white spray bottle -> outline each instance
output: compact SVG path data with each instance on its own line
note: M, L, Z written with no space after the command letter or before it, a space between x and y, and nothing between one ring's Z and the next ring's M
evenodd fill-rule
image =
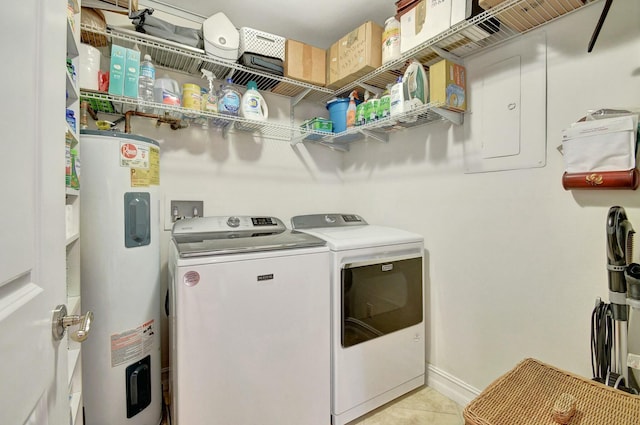
M217 113L218 111L218 102L217 93L214 87L214 83L215 75L211 71L204 69L201 70L203 80L205 77L208 81L209 91L205 100L204 98L201 104L203 111Z

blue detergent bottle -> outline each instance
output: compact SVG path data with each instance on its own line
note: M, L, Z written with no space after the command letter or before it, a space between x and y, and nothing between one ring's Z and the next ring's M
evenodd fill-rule
M239 92L234 88L232 78L226 79L226 84L222 85L220 93L218 100L218 113L227 115L238 116L240 108L241 102L241 96Z

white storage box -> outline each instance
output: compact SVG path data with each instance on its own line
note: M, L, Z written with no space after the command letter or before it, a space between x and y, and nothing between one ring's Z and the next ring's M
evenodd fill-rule
M410 10L401 16L401 29L400 33L401 37L401 52L404 53L449 29L451 21L452 0L443 0L439 1L429 0L421 0Z
M623 171L635 168L636 164L636 135L638 123L638 118L636 115L579 122L562 131L562 144L563 156L567 173L576 173L598 171Z
M278 58L284 61L285 59L285 43L286 39L283 37L246 27L242 27L239 31L239 56L246 52L257 54L269 57Z
M239 32L223 12L219 12L205 20L202 27L205 48L205 52L209 55L217 57L225 60L236 61L239 56L238 52L239 44Z

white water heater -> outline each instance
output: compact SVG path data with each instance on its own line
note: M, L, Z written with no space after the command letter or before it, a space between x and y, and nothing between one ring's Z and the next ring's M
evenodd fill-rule
M80 178L81 208L80 228L81 240L81 302L83 310L92 310L94 314L90 338L82 346L83 395L86 423L93 425L159 425L162 414L160 361L160 300L159 145L155 140L112 131L81 131L80 148L82 167Z

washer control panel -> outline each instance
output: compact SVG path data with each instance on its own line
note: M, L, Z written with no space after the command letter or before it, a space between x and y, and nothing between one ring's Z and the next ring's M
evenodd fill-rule
M175 223L172 230L172 235L189 234L198 234L222 232L240 232L244 231L263 232L267 232L271 233L283 231L287 228L282 221L276 217L264 216L213 216L180 220Z

